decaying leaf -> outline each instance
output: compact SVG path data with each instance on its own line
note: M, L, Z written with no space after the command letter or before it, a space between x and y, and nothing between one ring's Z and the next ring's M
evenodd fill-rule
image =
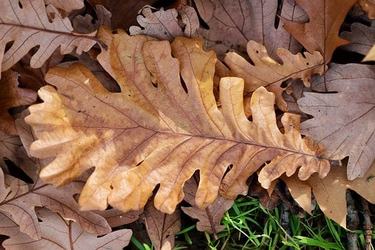
M0 167L6 167L4 160L7 159L13 161L15 164L17 161L17 152L18 148L22 146L22 144L18 136L6 134L0 130Z
M361 7L367 14L370 19L375 19L375 1L373 0L359 0L359 3Z
M73 183L63 188L57 189L50 185L44 184L39 181L33 185L29 185L20 180L10 176L6 176L4 186L1 195L0 211L10 217L16 223L20 226L21 232L25 233L34 239L40 239L41 233L37 217L35 213L35 207L45 207L60 214L63 218L77 222L86 231L98 235L108 234L111 230L104 218L91 212L81 212L77 203L72 195L78 194L82 187L80 183ZM2 175L2 180L4 179Z
M144 220L148 234L153 245L156 250L173 250L175 243L175 234L181 230L180 213L178 209L172 214L165 214L159 211L153 206L152 202L150 202L145 206L144 216Z
M296 22L289 20L284 20L284 27L289 32L310 52L318 51L322 53L325 63L327 63L331 60L334 50L338 47L348 43L349 42L339 37L339 30L347 14L351 8L358 0L348 0L344 1L340 0L316 0L312 1L308 0L296 0L297 4L303 8L309 16L309 22L304 23Z
M24 105L29 105L36 101L37 96L35 92L31 90L18 87L18 73L10 70L4 73L0 81L0 130L6 133L14 135L16 134L14 119L9 113L9 109L12 108Z
M349 45L345 46L345 49L362 54L363 55L367 55L372 47L374 46L375 42L375 21L372 21L371 26L368 26L360 23L356 23L352 24L351 28L351 32L344 32L342 33L342 37L350 41Z
M195 203L195 194L197 190L199 181L193 176L186 184L184 188L185 197L184 200L188 202L192 207L181 207L182 211L191 217L198 220L196 227L200 231L207 232L215 234L221 231L226 227L220 224L225 212L233 205L234 201L226 199L220 196L209 206L203 209L197 207Z
M267 49L273 58L278 47L288 49L293 53L299 52L300 48L298 44L282 26L281 21L277 15L278 11L278 1L282 5L280 15L287 19L302 22L308 20L302 10L296 5L294 0L277 1L273 0L255 0L251 1L243 0L194 0L199 14L209 27L209 29L200 29L199 33L204 37L207 47L214 48L216 52L222 55L232 48L240 52L246 52L246 46L248 41L253 40L264 45Z
M364 61L375 61L375 44L370 50L366 56L363 60Z
M45 6L44 0L5 0L0 2L0 32L1 36L0 43L0 59L1 63L0 71L8 70L32 49L38 46L30 61L30 65L34 68L41 67L56 49L60 48L60 54L66 54L70 53L75 49L78 54L89 50L97 41L94 37L96 33L88 34L75 34L68 18L62 18L56 8L51 5ZM14 43L7 50L6 45L12 42ZM50 21L49 17L54 17Z
M84 0L46 0L46 4L51 4L58 9L63 10L67 13L69 13L74 10L81 9L84 7Z
M322 179L315 175L314 175L308 180L303 182L294 177L286 178L282 179L285 181L292 196L304 210L310 213L312 208L311 201L311 194L313 193L316 200L320 208L328 218L332 219L343 227L346 227L347 204L346 203L346 191L349 189L356 192L371 203L375 203L375 164L372 164L372 166L366 174L361 178L351 181L347 180L345 167L333 167L327 177Z
M127 1L121 0L88 0L93 6L97 5L101 5L111 12L112 16L111 20L112 28L116 29L119 28L128 29L132 25L136 25L136 19L139 11L145 6L154 4L158 0L125 0Z
M71 221L67 221L56 214L44 209L38 211L38 217L43 221L39 223L41 230L41 238L37 240L30 238L27 234L17 231L17 225L10 219L0 214L0 220L1 224L0 229L1 234L10 236L10 238L4 241L2 245L7 249L12 250L23 250L27 245L27 249L99 249L103 250L107 249L120 250L129 244L132 233L130 229L122 229L98 238L97 235L86 233L80 226L80 225Z
M95 78L91 72L81 65L74 64L64 68L58 67L50 70L46 78L57 90L50 86L42 87L38 94L44 102L30 107L30 115L25 119L32 127L38 139L30 147L31 154L39 158L50 158L51 162L41 171L41 176L45 181L59 185L69 182L93 166L95 170L88 179L79 200L82 209L105 209L108 204L123 211L138 210L143 208L156 186L160 184L154 200L155 207L165 213L173 213L176 206L184 198L183 189L184 183L199 169L200 181L196 197L196 206L204 208L216 200L219 189L223 196L233 198L240 194L247 194L246 180L253 173L262 167L265 162L270 161L260 172L259 180L266 189L272 181L285 173L289 176L298 171L299 178L306 179L316 171L323 177L329 172L329 161L320 158L320 148L301 136L295 128L300 125L291 114L283 115L284 134L277 127L274 109L274 95L261 87L254 92L251 99L252 123L247 119L243 110L243 80L239 78L223 78L220 83L220 110L217 105L213 93L213 78L216 59L214 52L205 52L199 40L178 37L172 44L166 41L153 41L143 36L129 36L123 32L112 35L107 48L97 59L118 83L121 89L121 93L110 93ZM233 166L227 174L228 166Z
M249 41L247 45L247 52L253 64L249 62L244 58L234 52L228 52L224 58L224 61L231 71L231 75L243 78L245 82L245 93L249 93L254 91L261 86L268 86L271 91L274 90L276 97L276 101L279 107L286 112L287 108L287 105L282 96L283 88L281 88L281 84L288 79L302 79L305 85L306 86L310 86L310 79L313 74L322 74L324 71L323 56L317 51L311 54L306 51L303 55L299 53L294 55L287 50L280 47L276 52L277 56L282 60L282 65L270 57L267 52L266 48L262 45L253 41Z
M137 21L141 27L135 26L131 26L129 30L131 35L137 35L142 34L151 36L157 38L167 40L171 40L176 37L180 36L193 37L196 33L199 26L199 22L198 17L194 9L188 6L185 6L178 10L174 9L170 9L166 10L162 9L154 12L151 7L147 7L142 10L142 15L137 16ZM181 24L178 18L179 15L181 19Z
M319 78L313 85L313 90L320 91L338 92L336 93L304 93L305 97L301 98L298 103L302 111L313 116L313 118L302 123L302 132L310 136L324 145L326 149L325 156L330 159L339 160L349 156L348 169L348 178L351 180L364 175L375 158L375 106L374 102L375 96L375 66L355 64L347 64L343 65L333 64L331 68L324 77Z
M108 223L112 228L132 223L138 220L143 212L143 210L136 211L132 211L125 213L119 210L115 209L108 209L110 210L98 211L97 213L106 219Z

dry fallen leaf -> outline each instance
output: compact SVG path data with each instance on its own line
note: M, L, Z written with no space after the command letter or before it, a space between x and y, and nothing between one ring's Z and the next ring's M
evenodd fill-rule
M281 133L277 126L274 110L274 95L262 87L254 92L251 99L252 123L245 116L243 110L243 80L238 78L223 78L220 83L220 95L221 109L218 108L213 93L213 78L216 59L214 52L204 52L200 41L194 39L178 38L170 45L168 41L151 41L145 36L129 36L123 32L113 34L107 48L97 59L118 83L121 89L121 93L109 93L85 67L75 64L50 70L46 78L57 90L50 86L42 87L38 94L45 103L30 106L30 115L25 119L32 127L38 139L31 146L31 154L39 158L52 158L50 163L41 171L41 176L45 181L59 185L69 182L93 166L95 170L88 179L80 197L80 204L84 210L93 209L104 210L108 204L123 211L138 210L144 207L156 185L160 184L154 200L155 207L165 213L173 213L177 204L184 198L182 187L196 170L200 170L200 181L196 197L197 207L205 208L216 199L219 191L226 197L234 198L239 194L247 194L246 179L266 162L271 161L260 171L259 180L266 189L272 181L285 173L289 176L297 171L300 179L306 179L316 171L323 177L329 172L329 161L320 158L320 149L308 139L303 139L294 127L299 127L298 121L289 122L294 115L287 114L282 118L285 133ZM229 165L234 165L227 174Z
M162 213L155 208L151 201L145 206L144 216L144 220L148 234L155 250L173 250L175 243L175 234L181 230L180 212L177 210L172 214L166 214Z
M40 239L41 235L37 217L35 213L35 207L45 207L60 214L63 218L77 222L86 231L98 235L109 233L111 229L104 218L91 212L83 212L79 211L79 206L72 196L80 192L82 185L78 183L73 183L63 188L57 189L50 185L45 184L40 181L32 185L28 185L22 181L11 176L6 176L5 181L1 189L2 191L1 196L0 211L10 217L16 223L20 226L21 232L25 233L34 239ZM3 175L1 179L4 180Z
M19 87L18 77L18 73L10 70L4 73L0 81L0 130L6 133L14 135L16 134L14 119L9 113L9 109L12 108L24 105L29 105L36 101L37 96L35 92L31 90L22 88Z
M170 9L166 10L162 9L154 12L151 7L145 7L142 11L142 15L137 16L137 21L141 27L135 26L131 26L129 29L129 33L132 35L137 35L142 34L151 36L157 38L167 40L173 40L173 38L180 36L193 37L196 33L199 26L199 22L198 17L194 9L188 6L184 6L177 11L176 9ZM177 20L180 15L181 21Z
M74 10L82 9L84 6L84 0L63 0L65 1L57 0L46 0L46 4L51 4L58 9L65 11L67 13L69 13Z
M111 22L112 24L112 28L116 29L118 28L122 28L127 30L131 25L137 25L136 19L139 12L145 6L150 6L157 2L157 0L125 0L127 1L121 0L88 0L93 5L102 5L112 13L112 18ZM167 1L170 3L176 1Z
M370 50L363 60L364 61L375 61L375 44Z
M42 219L39 224L41 229L41 239L37 240L31 238L26 234L17 231L17 226L8 218L0 215L0 219L1 225L7 225L0 227L0 234L7 235L11 237L2 243L3 247L10 250L23 250L27 245L27 249L97 249L106 250L104 249L120 250L129 244L132 233L130 229L122 229L98 238L96 235L87 233L80 227L80 225L71 221L67 221L58 215L47 210L43 209L38 211L38 218Z
M308 20L302 10L296 5L294 0L277 1L273 0L255 0L251 1L239 0L194 0L199 14L209 27L209 29L200 29L199 33L204 37L207 47L212 48L220 55L222 55L232 48L241 53L246 51L246 45L248 41L253 40L264 45L272 57L276 56L275 51L279 48L284 48L288 49L293 53L299 52L301 47L281 25L282 21L277 15L278 11L278 4L281 4L280 16L290 20L301 22Z
M6 159L13 161L15 164L17 161L17 150L22 144L18 136L10 135L5 133L0 130L0 167L2 168L6 168L6 165L4 161Z
M325 156L330 159L339 160L349 156L348 169L348 178L351 180L364 175L375 158L375 106L374 102L375 96L375 66L355 64L347 64L343 65L333 64L325 76L318 79L314 82L313 87L314 91L331 92L329 93L304 93L305 97L301 98L298 103L302 111L313 116L313 118L302 123L302 132L310 136L324 145L326 150Z
M375 19L375 1L373 0L359 0L359 3L361 7L367 14L370 19Z
M0 71L8 70L32 49L38 46L30 61L30 65L34 68L41 67L56 49L60 48L60 54L66 54L70 53L75 49L78 54L89 50L97 41L94 37L96 33L88 34L75 34L68 18L62 18L56 8L49 4L46 8L43 0L35 0L31 1L25 0L4 0L0 2L0 32L1 36L0 43L0 59L1 63ZM8 50L6 46L11 42L13 42ZM55 17L50 20L50 16Z
M220 196L210 205L204 209L198 208L195 203L195 194L197 190L199 182L194 175L186 184L184 188L185 197L184 200L188 202L192 207L181 207L182 211L191 217L198 220L196 227L200 231L207 232L215 234L225 229L224 225L221 225L221 221L223 217L225 212L233 205L234 201L226 199Z
M375 42L375 21L372 21L370 26L365 25L360 23L356 23L352 24L351 28L351 32L347 32L347 31L342 33L342 37L350 41L350 44L344 47L344 48L349 50L355 52L359 53L363 55L367 55L372 47L374 46Z
M284 20L284 27L289 32L310 52L318 51L321 52L324 57L326 63L330 62L332 56L335 49L340 46L348 43L349 42L339 37L339 30L347 14L351 8L358 0L348 0L344 1L340 0L296 0L297 4L303 8L310 18L309 22L303 23L295 22L291 20Z
M320 208L326 216L339 224L343 227L346 227L347 204L346 203L346 193L348 189L355 191L368 201L374 204L375 202L375 164L372 164L372 166L366 174L361 178L349 182L346 177L346 167L333 167L327 177L322 179L315 175L314 175L307 181L303 182L294 177L286 178L282 178L287 185L292 196L303 209L309 213L311 212L312 205L311 194L312 192Z
M305 52L303 55L299 53L294 55L287 50L282 48L276 49L276 54L282 61L282 65L270 57L267 52L266 48L262 45L253 41L249 41L247 45L247 52L251 60L252 64L235 52L228 52L224 58L224 61L231 71L231 75L243 78L245 82L245 93L249 93L254 91L261 86L268 86L276 95L276 102L282 111L287 111L287 105L282 96L283 88L281 88L281 84L288 79L302 79L305 85L306 86L310 86L310 79L312 75L324 73L323 59L322 55L316 51L312 54Z

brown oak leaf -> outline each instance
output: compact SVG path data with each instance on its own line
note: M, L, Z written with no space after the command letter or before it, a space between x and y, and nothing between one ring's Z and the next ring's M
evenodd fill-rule
M36 101L37 96L35 92L31 90L22 88L19 87L18 77L18 73L10 70L4 73L0 81L0 130L6 133L14 135L16 134L16 130L14 122L14 118L9 114L9 109L12 108L24 105L28 105Z
M41 239L36 240L17 230L17 225L10 219L0 214L0 233L11 237L2 243L3 247L10 250L18 250L25 249L25 245L29 249L99 249L104 250L106 249L121 250L129 244L132 233L130 229L123 229L109 233L106 235L98 238L97 235L88 233L81 228L79 224L65 220L57 214L45 209L38 210L38 218L42 219L39 224L41 229Z
M35 213L35 207L45 207L60 214L63 218L77 222L86 231L98 235L109 233L111 229L104 218L92 212L80 212L78 204L72 196L79 193L82 187L81 183L73 183L63 188L57 189L51 185L45 184L40 181L34 184L29 185L20 180L7 175L3 184L1 196L3 197L0 202L0 212L8 216L16 223L20 226L21 232L25 233L34 239L41 239L41 233L37 217ZM1 176L3 181L4 176Z
M196 227L200 231L212 233L215 235L226 228L220 224L223 217L225 212L233 205L234 201L226 199L220 196L210 205L206 208L202 209L196 206L195 201L195 194L197 190L199 182L194 175L185 185L184 190L185 195L184 200L188 202L192 207L181 207L182 211L191 217L198 220Z
M360 23L356 23L352 24L351 28L351 32L346 31L342 33L343 38L344 38L350 41L350 44L344 47L347 50L359 53L363 55L367 55L375 43L375 20L371 22L371 26L368 26Z
M97 59L121 87L121 93L112 93L106 90L88 69L78 64L51 69L45 79L57 89L47 86L40 89L39 95L44 102L29 107L30 115L25 119L32 127L37 139L30 147L32 156L52 160L41 172L41 176L46 182L61 185L69 182L94 166L95 170L88 179L79 200L82 209L105 209L108 204L125 212L143 208L156 186L160 184L154 200L155 207L165 213L173 213L177 204L183 200L183 186L196 170L200 170L200 181L196 197L197 206L203 208L215 201L219 192L226 197L234 198L239 194L246 194L248 189L246 181L250 175L262 167L265 162L270 161L260 172L260 182L265 187L284 173L291 175L298 171L299 178L306 179L316 171L323 177L329 172L329 161L320 158L320 148L301 136L288 122L292 115L287 113L283 118L284 134L277 127L274 109L274 95L261 87L254 92L251 100L252 122L248 120L243 111L243 80L239 78L222 78L220 84L220 110L217 105L213 92L213 78L216 59L213 51L205 52L199 40L179 37L171 44L167 41L152 41L146 36L129 36L124 32L110 35L113 39L107 44L108 48ZM227 174L229 165L234 165Z
M6 159L13 161L15 164L17 161L17 151L20 146L22 146L22 144L18 136L6 134L0 130L0 167L5 168L6 166L5 162L3 161Z
M367 14L370 19L375 19L375 1L373 0L359 0L359 4L361 7Z
M375 87L375 66L355 64L347 64L343 65L333 64L325 76L317 79L313 84L313 90L332 93L313 93L305 92L303 98L299 99L298 103L302 111L313 116L313 118L302 123L302 132L310 136L326 147L325 156L330 159L339 160L349 156L347 171L348 178L351 180L364 175L371 165L375 158Z
M2 63L0 67L0 71L8 70L32 49L38 46L30 61L30 65L34 68L40 68L56 49L60 48L60 54L66 54L70 53L75 49L78 54L89 50L97 41L94 37L96 33L86 34L77 34L73 32L72 26L68 18L62 18L56 8L51 5L45 6L44 0L5 0L0 2L0 60ZM6 45L13 41L11 46L6 51ZM53 16L52 20L48 19Z
M145 206L144 217L144 222L146 226L147 232L153 245L156 250L173 250L175 243L175 234L180 231L181 227L180 215L180 211L178 210L171 214L165 214L159 211L153 206L152 202L150 202Z
M244 58L234 52L230 52L225 55L224 61L231 71L230 75L243 78L245 82L245 94L255 91L259 86L267 86L269 90L275 93L276 97L276 102L281 110L286 111L287 109L287 104L281 95L285 88L281 88L281 84L288 79L302 79L305 85L306 86L310 86L310 79L312 75L324 73L323 58L320 53L316 51L312 54L305 52L303 55L299 53L294 55L286 49L280 48L275 52L282 61L282 65L270 57L265 47L262 45L253 41L249 41L247 45L247 51L252 63L249 62Z
M318 51L322 53L325 63L329 63L335 49L340 46L347 44L347 41L339 37L339 30L347 14L351 8L358 0L316 0L312 1L308 0L296 0L297 4L303 8L309 16L309 22L302 23L291 20L284 20L284 28L293 35L294 38L298 41L310 52Z
M65 11L67 13L69 13L74 10L82 9L84 6L84 0L63 0L65 1L59 0L46 0L46 4L51 4L58 9Z
M326 216L339 224L343 227L346 227L347 204L346 201L346 193L348 189L352 190L356 192L371 203L375 204L375 164L372 164L372 166L366 174L361 178L351 181L347 180L345 167L333 167L327 177L322 179L315 175L313 175L308 181L301 181L294 177L286 178L282 178L287 185L292 196L303 209L309 213L311 213L312 207L312 202L311 198L313 193L320 208Z
M294 0L277 1L273 0L194 0L199 14L203 20L207 23L209 29L200 28L199 33L205 38L206 46L214 49L221 56L230 49L234 49L242 53L246 53L246 46L248 41L253 40L264 45L267 49L272 57L276 56L275 51L279 48L285 48L289 50L293 53L299 52L301 47L281 25L282 21L277 14L280 1L280 16L287 19L301 22L307 20L306 16L296 4Z
M167 40L173 40L173 38L180 36L193 37L196 33L199 26L199 20L197 15L193 7L185 6L177 10L173 9L164 10L163 8L157 11L153 12L151 7L145 7L142 11L142 15L137 16L137 21L141 27L136 26L132 26L128 29L131 35L137 35L142 34L151 36L157 38ZM178 20L178 16L180 17L181 21Z

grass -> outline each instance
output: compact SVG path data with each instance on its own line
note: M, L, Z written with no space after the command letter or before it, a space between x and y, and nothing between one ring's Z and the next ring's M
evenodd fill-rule
M346 249L346 237L347 231L332 221L327 218L317 209L310 215L302 217L296 214L289 213L288 218L283 217L283 207L278 207L272 210L265 209L256 198L240 198L235 203L231 209L227 212L222 220L225 230L219 233L216 239L211 235L197 231L192 220L190 225L183 225L183 229L177 234L176 245L175 249L208 249L212 250L227 249L242 249L244 250L257 249L330 249L336 250ZM133 237L132 241L134 249L145 250L149 250L153 248L149 245L143 244ZM365 237L363 231L356 231L358 238L359 249L365 249ZM372 238L375 239L375 232L373 232Z

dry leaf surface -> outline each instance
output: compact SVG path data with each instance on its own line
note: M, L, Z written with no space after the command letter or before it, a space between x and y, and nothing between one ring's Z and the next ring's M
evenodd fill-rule
M260 86L268 86L269 90L275 93L276 97L276 102L281 110L286 111L288 106L281 95L285 88L281 88L281 84L288 79L302 79L306 86L310 86L310 80L312 75L316 74L320 74L324 73L323 58L320 53L316 51L312 54L305 52L303 55L299 53L294 55L287 50L280 47L276 52L277 56L282 60L282 65L270 57L265 47L262 45L253 41L249 41L247 45L247 51L252 63L249 62L244 58L234 52L228 52L224 58L224 61L231 71L230 75L243 78L245 82L245 94L255 91Z
M110 93L98 82L90 71L77 64L64 68L53 68L45 79L57 88L44 87L38 92L44 103L32 106L26 121L31 125L38 139L31 146L31 153L38 158L54 158L41 172L41 176L45 181L59 185L69 182L93 166L95 170L87 181L80 197L81 209L105 209L108 204L123 211L138 210L144 207L156 185L160 184L154 200L155 207L165 213L172 213L183 198L183 186L196 170L200 170L200 181L196 197L196 204L203 208L215 201L219 192L226 197L234 198L239 194L247 194L246 179L266 162L271 161L260 172L260 181L265 188L275 179L285 173L289 176L298 171L299 178L306 179L316 171L323 177L329 172L329 161L320 158L320 149L309 140L303 139L297 130L299 123L290 113L282 118L285 132L281 133L276 124L274 109L274 95L261 87L254 92L251 101L253 123L247 119L243 110L243 80L238 78L222 78L220 85L221 110L217 106L213 93L213 78L216 59L214 53L203 51L201 42L193 39L177 38L171 45L166 41L151 41L145 36L130 37L125 33L106 35L112 38L108 44L108 49L98 57L99 62L117 81L121 89L121 93ZM224 174L231 164L233 169Z
M345 46L345 49L365 55L370 52L370 49L374 46L375 42L375 21L372 21L370 26L365 25L360 23L356 23L352 24L351 28L351 32L344 32L342 33L342 37L350 41L349 45Z
M348 189L355 191L368 201L374 204L375 202L375 192L373 191L375 187L375 164L372 164L372 166L366 174L361 178L351 181L347 180L345 167L333 167L327 177L322 179L315 175L312 176L309 180L302 182L294 177L284 179L292 196L304 210L310 213L312 207L312 198L312 192L320 208L326 216L341 225L342 227L346 227L347 204L346 201L346 193Z
M196 227L200 231L207 232L215 234L225 229L224 225L221 225L221 221L223 217L225 212L233 205L234 201L229 199L226 199L220 196L210 205L206 208L202 209L196 206L195 201L195 194L197 190L199 181L193 176L186 184L184 188L185 197L184 200L188 202L192 207L181 207L182 211L191 217L198 220Z
M303 23L296 22L289 20L284 20L284 26L286 30L310 52L318 51L321 52L324 57L326 64L330 61L334 51L338 47L348 43L349 42L339 37L339 30L347 14L351 8L358 0L348 0L344 1L338 0L316 0L312 1L308 0L296 0L297 4L305 10L309 17L309 22Z
M44 209L38 211L38 216L41 220L40 224L41 232L41 238L37 240L31 238L27 235L17 230L17 226L13 221L6 217L0 215L0 220L1 224L0 231L1 234L10 236L11 237L3 242L3 247L12 250L24 250L26 245L28 249L99 249L103 250L108 249L116 249L121 250L129 244L132 233L130 229L124 229L113 232L99 238L94 234L86 233L80 226L80 225L71 221L67 221L56 214Z
M145 206L144 216L144 220L148 234L152 242L153 246L156 250L173 250L175 243L175 234L181 230L180 212L177 210L172 214L165 214L159 211L153 206L152 202L150 202Z
M157 38L167 40L174 40L172 39L179 36L192 37L195 35L199 26L199 22L198 17L194 9L188 6L184 6L178 10L174 9L170 9L166 10L162 9L154 12L151 7L147 7L142 10L142 15L138 15L137 21L141 27L135 26L131 26L129 30L131 35L137 35L142 34L151 36ZM178 17L181 19L180 21Z
M1 64L0 71L8 70L32 49L37 46L39 46L31 58L30 64L33 68L37 68L41 67L56 49L60 48L60 54L66 54L71 53L74 49L79 54L90 49L97 41L94 37L95 34L77 34L73 32L72 26L68 18L63 18L54 6L50 5L46 6L44 0L35 0L31 1L25 0L5 0L0 2L0 32L1 36L0 43L0 58ZM9 49L6 50L6 44L13 42Z
M3 74L0 83L0 130L6 133L14 135L16 134L16 130L14 122L14 118L9 114L9 109L12 108L24 105L29 105L36 101L37 96L35 92L31 90L22 88L19 87L18 77L18 73L10 70Z
M210 48L214 48L217 53L222 55L232 48L241 53L246 51L246 45L248 41L253 40L264 45L272 56L276 56L275 52L277 48L284 48L288 49L293 53L300 51L300 46L282 26L282 22L277 15L278 11L278 1L270 0L256 0L252 1L242 0L194 0L200 17L205 21L209 29L201 28L199 32L205 39L206 45ZM307 20L304 13L296 4L294 0L287 0L282 2L280 16L287 19L301 22Z
M330 159L341 160L349 155L348 170L348 178L351 180L364 175L371 165L375 158L375 87L375 67L370 65L348 64L343 65L333 64L325 76L318 79L313 83L313 89L317 91L327 91L332 93L304 93L305 97L301 98L298 103L302 111L313 116L313 118L302 123L302 132L314 138L326 148L325 156Z

